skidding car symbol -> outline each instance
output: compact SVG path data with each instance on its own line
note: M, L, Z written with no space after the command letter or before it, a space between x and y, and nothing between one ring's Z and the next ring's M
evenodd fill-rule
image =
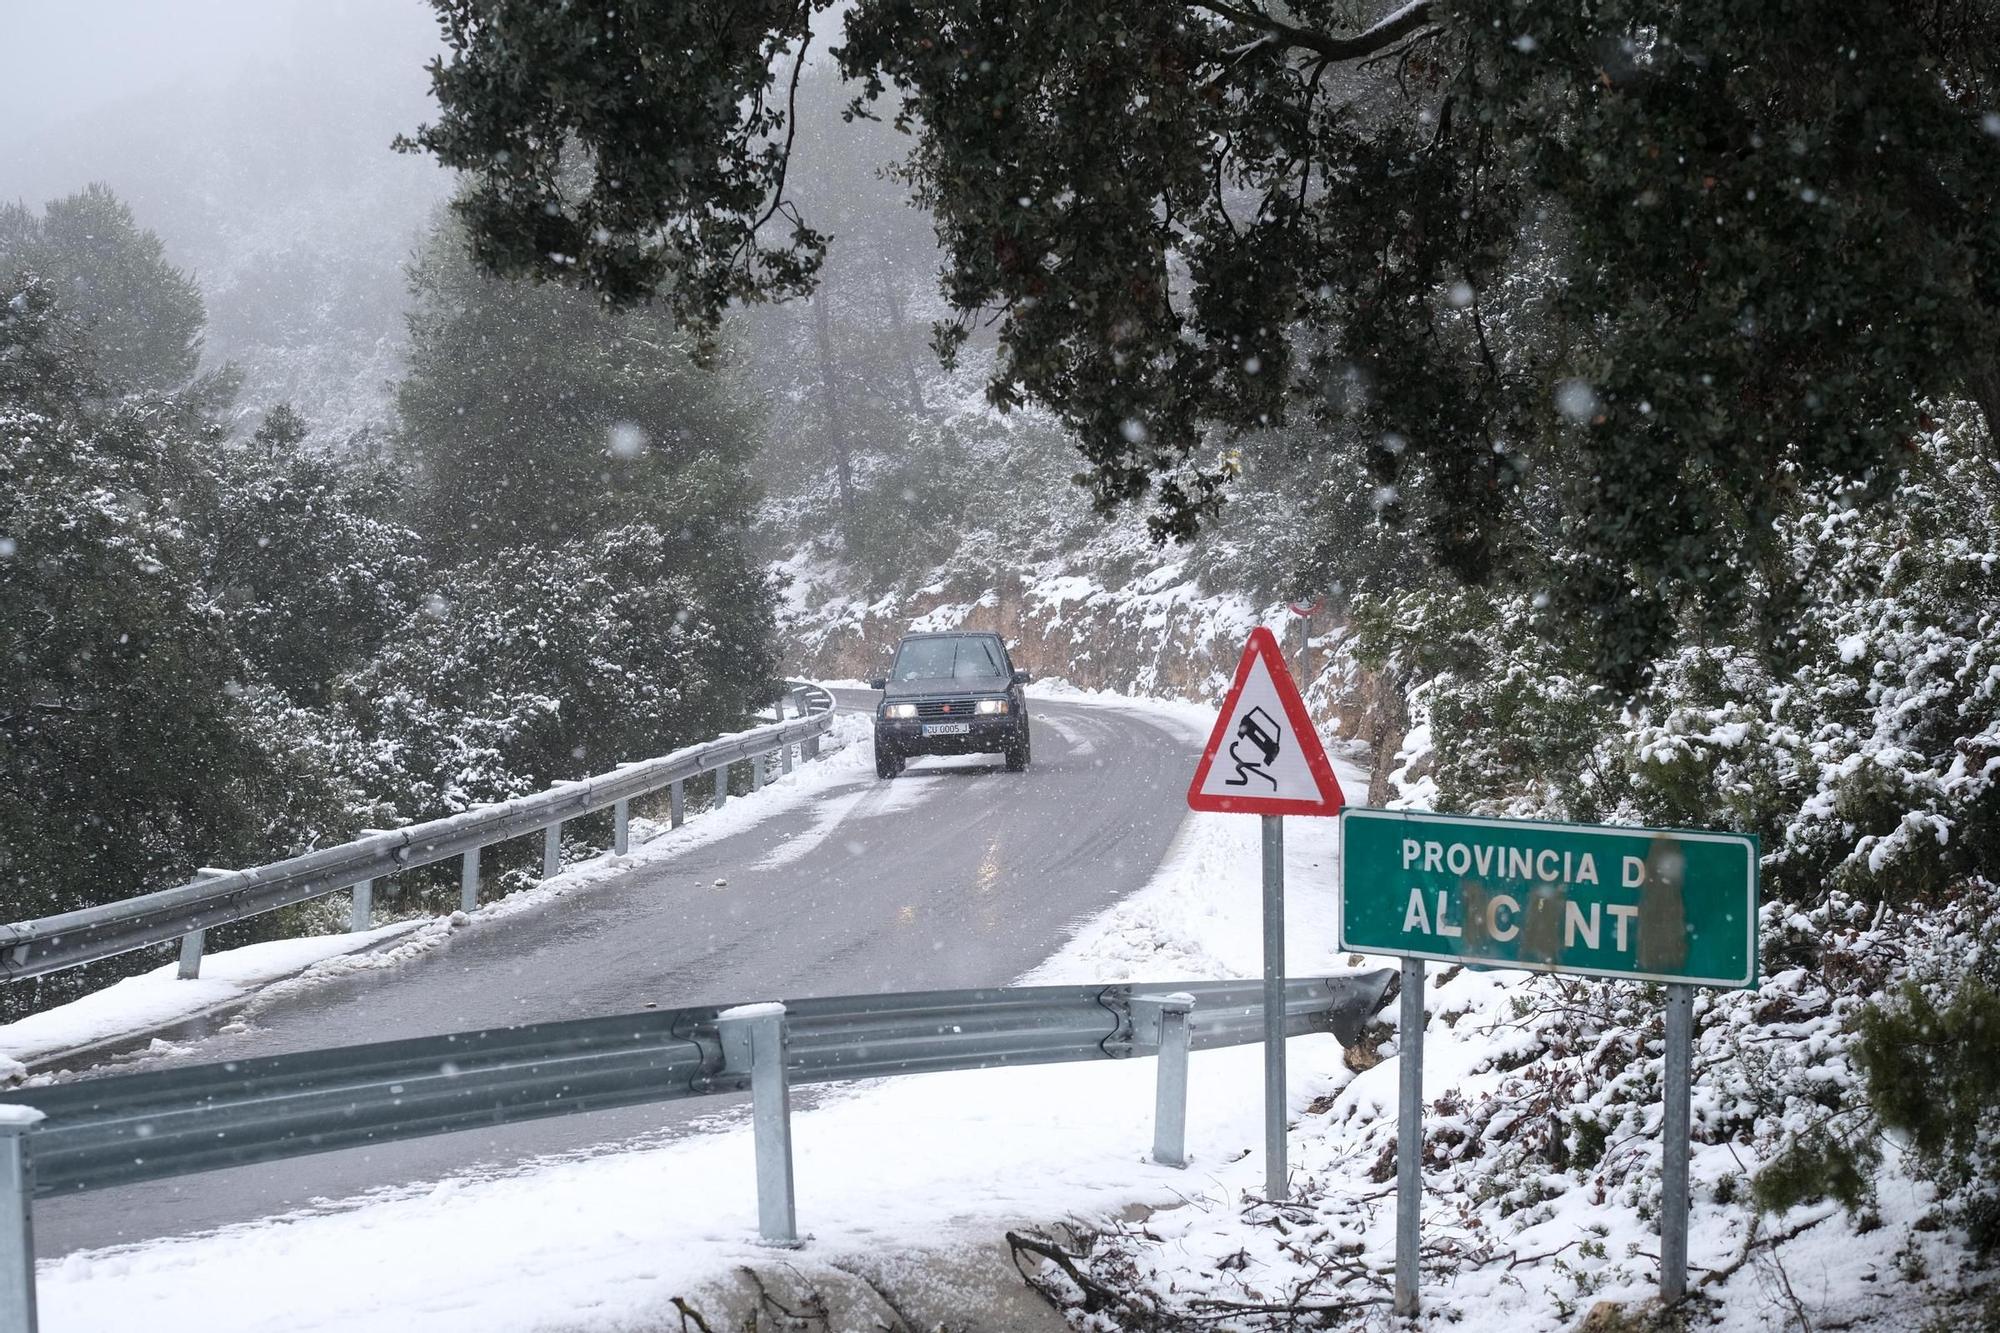
M1238 740L1230 744L1230 760L1237 766L1237 776L1226 780L1225 785L1247 786L1249 774L1254 773L1276 789L1278 785L1275 778L1264 767L1273 762L1279 752L1282 730L1266 711L1254 706L1240 721L1237 728ZM1250 742L1259 751L1260 759L1248 760L1238 750L1244 741Z

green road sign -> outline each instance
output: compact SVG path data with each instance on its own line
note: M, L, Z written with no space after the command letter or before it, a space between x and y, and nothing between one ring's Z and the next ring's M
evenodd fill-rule
M1503 967L1741 988L1757 985L1758 846L1755 836L1451 816L1349 807L1341 811L1340 946L1346 950Z

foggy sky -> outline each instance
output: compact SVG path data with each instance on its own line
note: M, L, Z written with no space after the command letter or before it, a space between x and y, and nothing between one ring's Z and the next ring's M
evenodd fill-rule
M390 141L435 117L425 65L443 46L427 0L0 0L0 200L35 208L98 181L110 187L203 289L209 317L207 365L233 362L249 376L242 402L252 412L288 400L337 437L382 414L388 379L397 373L407 289L403 270L453 182L428 156L394 153ZM837 37L841 6L823 13L790 186L817 226L836 234L831 284L871 292L879 278L843 274L844 263L892 264L917 276L909 314L921 321L935 263L926 225L877 174L908 142L878 127L846 125L838 115L852 91L837 85L825 50Z
M234 362L249 377L241 403L250 413L288 399L336 436L379 414L387 380L396 373L405 291L403 267L451 181L428 157L394 153L390 141L433 115L425 63L441 46L432 9L424 0L0 0L0 200L34 208L98 181L110 187L165 244L169 260L197 278L209 313L206 365Z
M422 0L5 0L0 5L0 194L19 195L25 186L72 188L50 178L63 175L45 160L50 138L60 140L74 159L67 174L78 183L90 177L89 145L77 146L74 126L101 121L122 107L154 104L164 92L200 98L261 72L279 67L326 91L336 91L347 74L355 101L380 97L386 83L420 99L427 85L420 65L438 46L432 11Z

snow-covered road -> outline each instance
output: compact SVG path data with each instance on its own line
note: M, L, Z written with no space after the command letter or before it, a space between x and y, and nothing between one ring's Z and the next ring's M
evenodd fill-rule
M1024 776L975 759L920 761L891 784L875 780L866 745L854 745L788 780L812 788L779 812L751 819L756 799L784 800L783 788L730 805L707 835L702 821L574 878L576 885L518 910L487 914L388 964L341 967L308 983L276 986L239 1013L167 1034L177 1061L205 1063L262 1054L673 1005L861 992L1005 984L1049 957L1080 922L1149 882L1183 821L1185 779L1193 758L1186 730L1148 714L1084 702L1035 701L1035 766ZM348 1151L45 1202L36 1209L37 1248L43 1255L189 1233L448 1176L475 1166L503 1171L523 1161L673 1135L728 1105L720 1101L580 1116Z

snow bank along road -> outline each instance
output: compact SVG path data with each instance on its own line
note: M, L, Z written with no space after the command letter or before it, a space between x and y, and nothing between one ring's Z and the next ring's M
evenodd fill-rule
M1144 885L1163 858L1185 813L1183 794L1193 756L1186 741L1140 713L1038 699L1031 702L1035 764L1022 776L979 758L918 760L896 781L877 782L865 743L827 760L848 770L806 802L717 841L689 838L686 851L634 857L635 865L536 908L458 930L441 947L391 967L359 970L312 986L283 988L218 1028L214 1019L169 1035L179 1060L202 1062L502 1025L690 1004L832 994L1006 984L1047 958L1077 921ZM378 1189L673 1133L727 1105L719 1099L568 1117L265 1164L43 1202L35 1211L37 1250L46 1255L175 1235L306 1208ZM873 709L872 694L842 691L842 707Z

